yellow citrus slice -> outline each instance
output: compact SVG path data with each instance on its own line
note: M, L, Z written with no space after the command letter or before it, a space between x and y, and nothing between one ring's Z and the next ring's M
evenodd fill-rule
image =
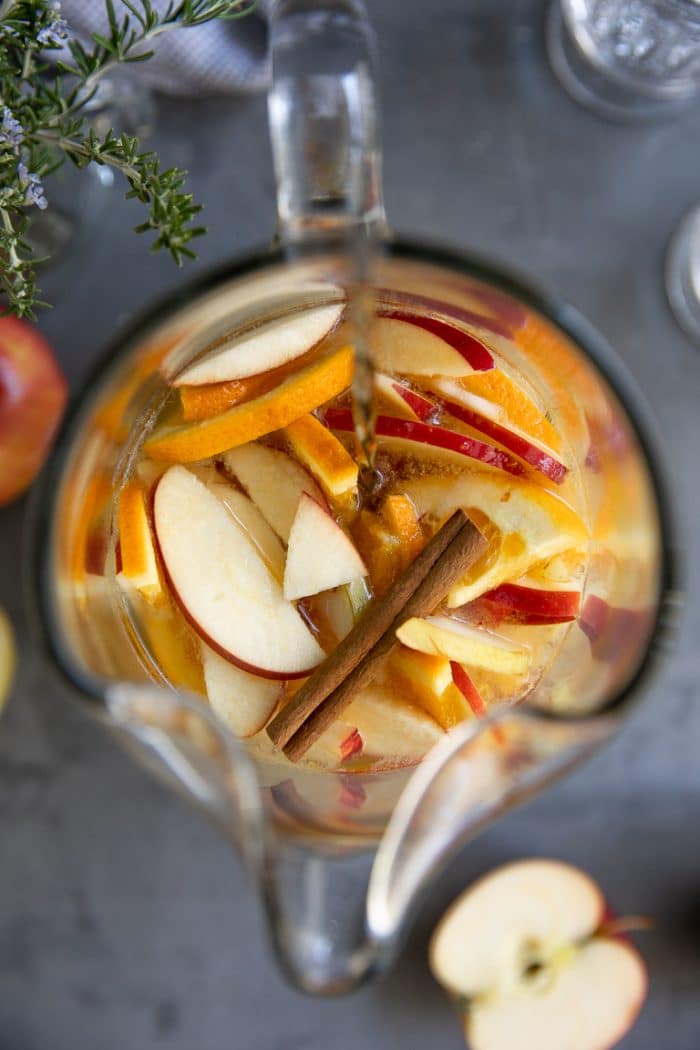
M13 632L10 621L6 613L0 609L0 713L5 706L14 676L16 664L16 652Z
M285 434L291 445L298 460L308 467L330 497L340 497L354 490L357 484L358 466L335 435L328 429L313 415L309 414L300 417L286 427Z
M213 456L284 427L343 392L351 383L353 371L353 350L351 346L345 346L314 362L288 378L273 390L208 419L157 430L144 444L144 453L154 460L172 462L192 462Z

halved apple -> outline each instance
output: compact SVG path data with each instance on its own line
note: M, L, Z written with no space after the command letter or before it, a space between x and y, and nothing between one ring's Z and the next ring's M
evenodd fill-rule
M369 335L370 351L376 367L382 372L428 376L439 375L460 377L473 371L489 370L495 366L493 356L482 341L463 329L437 318L406 313L396 310L382 309L371 325Z
M289 537L289 542L284 577L284 596L290 601L340 586L367 574L367 568L351 540L326 510L306 493L302 494Z
M589 531L584 521L569 505L545 489L524 479L506 478L501 474L473 470L468 476L450 479L424 478L406 482L404 489L421 517L426 515L441 523L459 507L478 518L491 523L497 534L490 546L487 557L479 560L461 582L453 588L448 597L448 605L453 608L464 604L502 583L517 579L526 573L530 566L570 549L582 547L589 538Z
M202 641L201 646L201 657L206 691L211 707L233 733L239 737L250 737L262 730L274 711L283 689L282 682L254 675L236 666L229 660L223 658Z
M177 375L173 384L190 386L232 381L262 373L287 363L307 352L324 338L337 324L345 307L342 302L299 311L291 316L256 327L230 342L226 342L201 360L196 361Z
M282 588L249 536L230 511L194 474L181 466L173 466L159 479L154 498L154 519L157 542L172 591L183 613L203 640L220 654L242 668L267 678L280 679L306 676L324 657L323 651L308 630L293 604L284 598Z
M252 442L231 450L223 455L222 461L226 469L234 475L260 510L282 541L287 544L302 493L306 493L318 503L323 505L325 501L322 491L308 472L285 452L256 442Z
M442 616L434 616L426 618L411 617L396 630L396 637L405 645L424 653L440 655L454 661L505 674L522 674L528 670L530 659L528 650L513 644L507 639L489 632L475 628L463 622Z
M614 1046L634 1024L647 992L647 975L642 959L630 943L605 935L605 902L597 885L584 873L564 863L547 860L528 860L505 865L478 881L453 904L439 924L430 943L430 966L435 977L460 1004L469 1046L474 1050L603 1050Z

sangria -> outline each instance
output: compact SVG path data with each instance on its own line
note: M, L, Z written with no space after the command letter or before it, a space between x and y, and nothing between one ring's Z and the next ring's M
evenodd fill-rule
M293 783L295 817L320 803L337 814L372 806L367 785L414 766L456 724L525 701L571 716L597 710L634 674L653 626L659 587L658 524L652 490L634 433L612 392L571 340L536 310L479 278L399 257L379 263L368 341L374 371L375 455L371 475L354 433L351 392L355 336L347 296L333 260L247 277L151 331L97 393L70 465L58 515L62 590L84 660L97 673L115 678L145 678L197 695L255 755L269 785ZM418 615L400 618L365 681L299 754L274 727L320 669L331 667L343 641L357 637L375 605L392 594L456 510L477 528L480 545L463 572ZM322 771L339 775L340 796L323 779L303 777Z

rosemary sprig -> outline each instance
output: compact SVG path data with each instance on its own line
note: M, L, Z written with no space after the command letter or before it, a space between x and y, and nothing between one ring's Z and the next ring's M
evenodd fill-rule
M175 27L194 27L214 19L234 19L251 12L256 0L171 0L157 11L150 0L123 0L119 15L113 0L105 0L108 32L93 35L90 48L72 38L55 0L0 0L0 293L4 293L7 311L33 318L35 308L48 305L39 298L35 272L38 261L26 239L30 209L49 205L42 184L47 175L67 159L81 169L91 162L108 165L127 179L127 197L139 200L147 208L147 218L134 228L138 233L153 231L152 251L166 249L178 265L195 255L188 243L206 230L192 222L202 209L184 189L187 172L177 168L162 169L160 159L152 152L140 151L137 138L110 130L101 137L88 124L84 108L94 96L101 78L119 64L146 61L152 56L154 39ZM71 56L52 64L47 61L46 54L67 44Z

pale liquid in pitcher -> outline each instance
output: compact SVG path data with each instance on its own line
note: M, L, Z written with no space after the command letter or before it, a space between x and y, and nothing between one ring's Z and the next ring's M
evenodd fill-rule
M569 389L558 377L553 329L532 315L515 324L494 292L485 297L476 320L459 308L403 293L380 295L370 336L374 365L379 490L363 499L351 413L352 336L341 291L316 303L301 302L255 326L217 339L184 364L177 348L155 347L149 363L150 405L135 427L128 410L118 425L133 432L116 477L106 549L84 544L91 566L110 580L139 659L149 676L204 697L227 726L259 754L284 761L264 731L270 720L410 562L456 508L463 508L488 540L485 552L428 616L411 620L377 675L301 760L308 767L361 772L415 764L456 723L483 716L493 704L520 702L540 680L580 615L588 571L589 512L581 481L581 464L595 454L595 436Z

